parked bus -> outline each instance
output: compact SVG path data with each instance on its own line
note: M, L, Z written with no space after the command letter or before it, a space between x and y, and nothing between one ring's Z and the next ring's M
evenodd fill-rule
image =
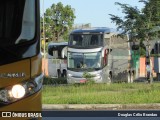
M39 4L39 0L2 0L0 3L0 111L41 111L42 107L41 98L41 91L43 79L43 76L41 68L42 57L40 53L40 17Z
M48 76L53 77L66 77L67 73L67 61L66 57L61 57L65 55L62 54L66 54L65 53L67 49L66 49L68 45L68 42L58 42L60 43L51 42L50 44L49 42L48 49Z
M92 76L92 79L97 83L108 83L116 81L123 81L131 82L131 76L129 72L128 65L129 54L128 47L128 41L127 36L121 37L119 37L119 33L113 29L107 28L93 28L89 29L80 29L72 31L69 38L68 48L67 59L67 82L70 83L82 83L87 81L83 73L87 73Z

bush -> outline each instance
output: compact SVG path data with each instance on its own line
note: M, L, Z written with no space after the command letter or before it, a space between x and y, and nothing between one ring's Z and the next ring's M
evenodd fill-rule
M146 50L144 48L140 48L140 56L144 56L142 57L146 56Z
M44 79L43 84L46 85L50 85L63 84L67 84L67 82L66 78L56 78L44 77Z
M95 75L91 75L90 73L86 72L84 72L83 75L83 77L87 79L87 84L91 84L95 83L95 80L94 82L93 77L95 77Z

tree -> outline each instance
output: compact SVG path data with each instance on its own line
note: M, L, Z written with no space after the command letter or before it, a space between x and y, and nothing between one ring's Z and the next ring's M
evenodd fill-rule
M158 0L140 0L141 3L142 1L145 5L144 9L142 9L143 15L144 13L145 18L144 23L143 21L145 27L144 28L145 37L147 44L147 50L148 56L147 56L149 60L148 66L149 64L150 68L150 82L151 84L153 80L152 67L152 62L150 56L151 49L150 46L150 40L152 40L156 37L158 36L160 29L155 30L155 28L159 26L160 24L160 19L159 21L160 15L160 1Z
M159 8L160 4L159 0L149 0L147 1L143 0L139 1L142 2L146 5L145 6L142 10L138 10L137 7L133 7L129 5L125 4L123 4L116 2L116 5L118 5L122 8L122 12L126 15L125 16L124 18L121 18L118 16L110 14L112 22L113 21L118 26L117 29L122 29L124 33L128 33L130 34L132 39L130 40L134 41L137 40L142 42L143 40L147 41L148 46L147 53L149 53L148 57L151 62L150 55L150 51L149 40L154 37L158 35L157 34L159 30L152 32L155 27L160 25L160 20L157 18L160 18L160 12ZM151 84L153 79L152 77L152 74L150 74L150 82ZM152 65L151 63L151 67L152 69Z
M69 5L63 6L64 5L60 2L56 4L52 4L52 6L45 11L44 20L45 18L45 32L46 38L51 39L53 41L58 41L61 36L66 39L66 37L68 33L69 30L71 29L74 22L75 17L74 13L74 9Z
M139 38L142 39L144 38L144 36L141 28L141 31L139 31L140 25L141 27L143 26L142 22L143 22L144 17L140 10L136 7L133 7L127 4L122 4L118 2L115 3L115 4L120 6L122 9L122 14L123 12L125 14L124 18L122 18L120 17L115 15L109 14L111 17L112 22L115 23L116 23L117 27L118 25L117 29L119 30L119 29L123 31L124 34L126 34L126 33L130 35L131 37L131 41L134 41ZM140 34L137 34L138 33Z

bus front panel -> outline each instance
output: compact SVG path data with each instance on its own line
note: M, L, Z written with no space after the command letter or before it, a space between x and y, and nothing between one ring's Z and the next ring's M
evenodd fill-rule
M0 111L41 111L41 91L43 79L43 75L41 69L41 60L42 56L40 54L40 37L39 4L39 0L2 0L0 3L0 59Z

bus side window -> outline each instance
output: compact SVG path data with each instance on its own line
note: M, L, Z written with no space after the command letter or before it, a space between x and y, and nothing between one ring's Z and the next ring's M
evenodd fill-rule
M48 54L52 56L53 56L53 51L51 47L49 45L48 50Z

